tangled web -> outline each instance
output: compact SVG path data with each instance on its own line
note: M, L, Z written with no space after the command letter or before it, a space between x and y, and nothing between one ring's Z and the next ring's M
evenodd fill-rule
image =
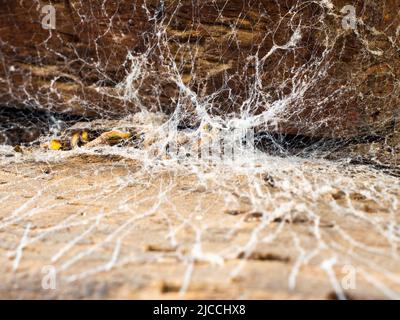
M396 146L379 134L389 125L396 126L395 114L367 134L352 134L334 111L322 117L324 107L355 93L356 89L350 85L339 86L328 95L311 89L327 81L327 75L335 64L334 57L343 29L333 36L325 25L330 17L338 18L332 2L326 1L300 1L283 15L277 3L280 19L251 50L243 50L246 35L241 30L248 17L239 15L235 22L224 18L224 9L219 1L213 1L218 18L229 26L228 43L237 47L244 64L234 74L225 71L232 67L224 63L204 74L201 64L207 63L207 52L202 52L201 38L190 39L195 30L175 30L173 19L180 6L174 3L175 13L167 14L163 0L155 8L151 2L141 5L153 27L143 35L146 50L140 53L129 51L121 67L126 73L121 81L115 82L99 64L95 67L102 78L94 87L96 91L123 102L126 117L110 120L110 110L98 111L98 107L78 97L74 100L99 114L95 120L50 113L19 113L16 123L3 123L4 142L11 145L10 128L23 125L26 119L42 128L34 141L17 148L1 146L0 198L3 208L0 214L1 263L2 267L1 294L14 287L16 296L97 297L141 297L174 294L191 297L274 298L287 297L400 298L399 255L399 209L400 187L395 158ZM359 144L372 148L375 140L388 150L389 167L373 158L374 166L355 162L344 148ZM311 22L326 42L313 48L309 58L304 57L304 32L311 26L296 15L309 6L316 8ZM129 133L129 137L111 144L98 138L104 132ZM46 290L46 270L54 270L56 275L56 290ZM369 54L378 55L361 31L355 31ZM275 37L282 22L288 26L288 36L278 41ZM84 132L89 134L91 139L72 146L71 139L77 132L81 139ZM49 140L67 144L62 150L49 150ZM171 82L173 89L169 106L165 101L165 89ZM105 33L113 33L114 16L110 16L103 5L110 26ZM259 20L271 19L258 3ZM25 99L42 104L42 97L30 96ZM211 81L214 72L221 76L221 84ZM0 117L14 117L5 108ZM134 113L128 108L131 102L138 108ZM362 31L371 29L360 21ZM79 56L80 62L93 64ZM330 77L328 88L336 79ZM148 90L147 81L155 84Z

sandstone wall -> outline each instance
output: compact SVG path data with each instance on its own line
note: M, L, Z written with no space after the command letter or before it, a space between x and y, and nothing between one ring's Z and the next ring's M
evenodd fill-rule
M24 108L33 108L78 115L118 117L142 109L173 111L178 105L191 114L195 108L205 107L208 112L225 116L233 112L257 114L268 110L265 126L268 130L296 134L338 138L371 135L384 135L393 130L399 112L400 42L400 2L396 0L349 1L345 0L304 1L296 0L277 1L273 0L117 0L113 1L77 0L51 1L56 9L56 30L43 30L41 8L50 1L28 1L0 0L0 105ZM344 30L342 8L349 4L356 8L357 28Z

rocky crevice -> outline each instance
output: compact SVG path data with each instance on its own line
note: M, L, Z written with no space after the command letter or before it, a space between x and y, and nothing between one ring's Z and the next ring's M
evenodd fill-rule
M315 139L351 139L372 136L384 137L395 133L394 124L398 120L400 61L398 1L392 0L354 1L358 21L356 30L344 30L342 26L343 15L340 11L347 3L341 0L306 2L292 0L281 3L272 0L192 1L120 0L101 4L94 1L52 1L57 11L57 28L51 31L42 29L40 8L46 2L0 0L0 44L0 104L12 108L43 110L82 117L120 118L142 109L171 112L179 105L183 109L182 118L192 119L196 103L204 105L209 113L226 116L232 114L272 112L272 123L265 122L261 129L274 134L299 135ZM187 89L197 97L195 104Z

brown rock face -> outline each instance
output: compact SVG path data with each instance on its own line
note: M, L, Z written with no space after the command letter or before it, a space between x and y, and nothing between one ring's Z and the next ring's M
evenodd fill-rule
M56 30L43 30L41 22L44 16L41 10L47 1L26 1L0 0L0 105L37 108L76 115L119 117L142 109L173 111L177 109L184 111L185 115L205 112L224 115L235 113L244 116L264 113L259 124L272 131L313 136L339 138L372 135L386 135L393 131L399 115L400 91L399 81L400 77L400 2L396 0L352 1L356 20L352 19L352 11L342 10L349 3L345 0L302 1L298 0L277 1L273 0L164 0L127 0L105 1L79 0L51 1L56 10Z

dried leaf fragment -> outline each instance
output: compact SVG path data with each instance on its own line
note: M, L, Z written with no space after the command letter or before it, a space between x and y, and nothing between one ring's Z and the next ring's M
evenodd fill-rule
M72 137L70 142L71 146L71 148L74 148L79 147L81 136L80 138L80 133L75 133Z
M125 141L131 138L132 134L128 132L124 132L117 130L112 130L114 131L105 132L99 137L92 141L87 144L86 147L91 148L91 147L95 147L101 145L108 145L112 146L117 144L125 140Z
M89 135L87 131L83 131L81 134L81 140L86 143L87 142L89 141Z
M50 151L51 150L61 150L63 146L60 140L54 139L50 141L48 146L49 146Z

